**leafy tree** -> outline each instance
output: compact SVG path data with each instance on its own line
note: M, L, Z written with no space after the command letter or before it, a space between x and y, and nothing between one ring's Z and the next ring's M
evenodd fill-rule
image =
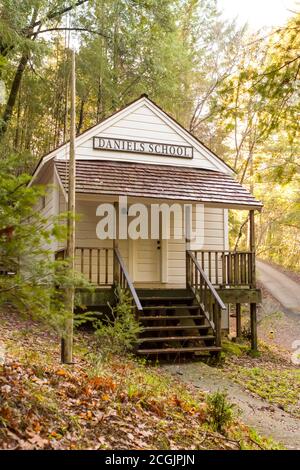
M189 127L194 108L200 93L207 94L206 88L212 87L216 77L216 69L228 52L227 65L235 50L229 48L230 37L234 37L234 27L227 26L220 20L215 1L201 0L167 0L163 2L156 0L131 1L119 0L91 0L80 5L76 2L57 2L51 6L51 12L57 11L55 18L49 14L49 2L26 1L20 12L14 12L11 4L6 0L0 13L0 21L9 33L4 34L3 41L12 46L3 49L2 79L6 87L6 100L0 107L3 125L0 153L5 154L7 146L20 153L20 162L24 163L22 171L32 168L37 157L57 146L68 138L68 99L70 66L66 52L69 30L76 32L77 56L77 132L81 132L134 99L142 93L147 93L184 125ZM5 116L20 58L24 50L29 56L21 75L8 120ZM34 4L38 9L39 26L35 26L35 34L27 38L19 24L28 25ZM227 39L226 52L222 51L220 36ZM14 34L17 38L14 46L8 40ZM67 8L73 6L70 15L68 20ZM5 15L9 10L9 20ZM5 4L11 9L4 9Z
M239 62L238 67L233 69L231 74L224 79L207 111L214 128L220 129L215 140L221 150L221 154L235 169L241 183L246 184L255 195L265 203L262 214L256 217L257 225L258 255L267 259L271 259L291 268L300 270L299 259L299 242L300 238L299 213L299 118L299 53L299 14L293 17L284 27L272 31L264 37L255 34L250 36L245 33L238 58ZM247 248L247 227L245 215L239 213L232 213L230 219L232 230L232 246L236 248ZM218 136L222 138L220 147Z
M25 174L17 176L13 175L14 159L1 163L0 172L0 306L9 303L28 315L41 318L53 325L61 332L66 315L63 292L64 288L73 281L68 271L68 264L63 260L54 260L52 244L65 239L65 224L61 224L61 218L46 219L36 209L41 199L45 196L46 188L39 186L28 187L29 176ZM81 278L76 278L74 282L80 285L85 285Z
M299 186L299 14L295 14L287 24L264 35L260 33L251 34L221 19L216 0L73 0L23 0L16 9L16 1L0 0L0 158L5 160L9 149L18 155L18 163L11 171L16 175L30 173L39 157L68 139L69 83L70 65L66 49L71 31L75 40L77 52L77 133L81 132L131 101L142 93L147 93L195 135L233 166L239 180L265 202L265 208L261 216L257 217L259 249L261 255L300 269L296 254L299 240L298 220ZM234 247L246 247L247 231L244 213L231 214ZM289 243L292 247L290 256L281 254L288 251Z
M0 123L0 138L4 136L6 132L14 110L23 75L30 60L36 55L42 57L46 43L43 35L48 32L60 29L58 23L66 13L71 11L87 2L87 0L76 0L67 2L62 0L57 0L49 5L49 2L45 0L26 0L21 2L18 8L16 8L16 2L11 0L2 0L0 6L0 26L1 30L0 45L1 63L11 60L16 62L10 82L10 87ZM3 72L3 65L0 70Z

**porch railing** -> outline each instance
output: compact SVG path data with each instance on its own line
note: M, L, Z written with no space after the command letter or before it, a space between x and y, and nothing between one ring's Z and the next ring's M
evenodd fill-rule
M143 309L140 301L136 291L131 280L121 255L118 248L114 248L114 283L119 286L123 289L128 291L130 294L132 302L132 305L138 315Z
M255 253L250 251L238 251L223 250L197 250L193 252L203 271L207 274L208 278L213 285L219 287L255 287Z
M201 307L215 334L216 340L216 346L221 346L221 312L226 310L226 307L207 275L199 263L194 253L190 251L186 251L186 266L187 284L191 289Z
M86 277L87 280L92 284L99 286L111 286L113 283L113 248L91 247L75 247L75 269ZM65 257L65 248L56 252L56 258Z
M143 309L121 255L117 248L81 247L75 247L75 269L86 277L86 278L90 283L100 287L105 286L110 287L117 284L123 289L126 289L130 294L132 301L133 308L138 312L142 311ZM65 259L66 249L62 249L56 252L56 259L61 258Z

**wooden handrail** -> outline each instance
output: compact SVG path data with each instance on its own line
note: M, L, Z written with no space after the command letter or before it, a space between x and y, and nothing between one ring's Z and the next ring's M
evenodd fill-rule
M198 261L192 252L188 250L187 253L192 260L198 271L201 276L207 285L214 299L218 304L220 306L221 310L226 310L226 307L216 290L209 279L207 275L201 267Z
M131 295L136 307L139 312L143 310L143 308L140 301L135 289L131 280L128 272L125 265L118 248L114 248L114 253L117 263L115 264L118 264L120 269L120 279L118 279L121 288L126 288L130 291Z
M187 286L189 286L215 334L215 343L217 347L221 347L221 312L227 309L226 307L210 280L193 253L189 250L186 251L186 262ZM211 268L211 262L209 268Z

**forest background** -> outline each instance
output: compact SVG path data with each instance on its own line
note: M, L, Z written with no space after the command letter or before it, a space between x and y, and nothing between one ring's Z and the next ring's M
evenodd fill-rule
M24 182L24 173L30 174L41 156L68 140L70 64L68 49L70 42L76 47L77 77L77 106L76 129L79 134L144 93L156 102L235 169L238 180L251 190L265 204L262 213L257 215L257 252L259 257L273 261L300 272L300 223L299 158L300 13L295 12L284 26L254 32L222 18L216 0L26 0L20 1L0 0L0 151L1 181L5 181L5 172ZM230 216L232 247L245 248L247 239L246 214L232 212Z

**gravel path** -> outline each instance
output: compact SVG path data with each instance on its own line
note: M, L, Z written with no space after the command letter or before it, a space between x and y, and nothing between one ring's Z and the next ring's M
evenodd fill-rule
M201 362L177 365L164 365L163 368L184 382L191 384L204 391L213 392L218 390L227 391L229 401L235 404L240 411L242 420L261 434L273 438L275 441L280 442L288 449L300 450L300 421L279 408L270 404L262 399L245 390L240 386L229 379L222 370L211 367Z

